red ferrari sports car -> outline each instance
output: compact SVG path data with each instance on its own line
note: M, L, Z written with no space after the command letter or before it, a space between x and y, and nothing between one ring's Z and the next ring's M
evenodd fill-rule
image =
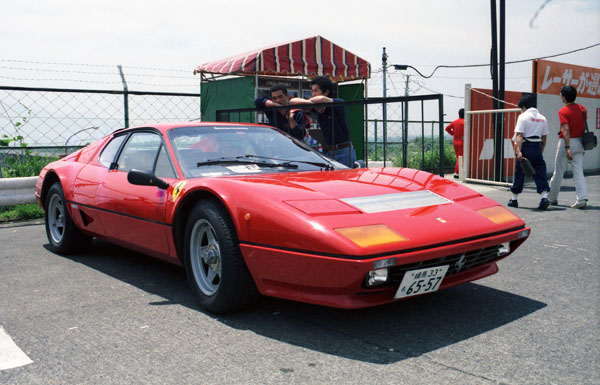
M58 253L74 252L88 246L92 237L100 238L184 267L192 290L204 308L215 313L230 312L249 306L260 294L340 308L359 308L382 304L476 280L497 272L497 261L512 253L529 235L530 230L520 218L494 201L466 187L427 172L406 168L350 169L271 127L250 124L204 123L163 124L118 130L101 140L46 166L40 174L36 187L36 198L45 211L46 231L51 249Z

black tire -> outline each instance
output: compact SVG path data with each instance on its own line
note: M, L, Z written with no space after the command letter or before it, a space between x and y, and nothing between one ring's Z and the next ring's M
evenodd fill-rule
M227 211L219 202L212 200L206 200L197 204L192 210L186 224L184 247L184 255L186 272L188 281L201 306L210 312L220 314L234 312L251 306L257 299L259 295L253 280L241 254L236 232L232 221Z
M91 237L83 234L74 224L70 216L66 206L66 202L62 188L59 182L55 182L50 188L47 194L45 204L45 227L51 250L60 254L66 254L71 253L85 249L91 241Z

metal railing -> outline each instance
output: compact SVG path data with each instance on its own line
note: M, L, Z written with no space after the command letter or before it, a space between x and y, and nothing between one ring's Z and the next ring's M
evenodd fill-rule
M514 131L515 125L521 110L517 108L512 109L465 111L464 154L464 166L466 179L472 181L484 181L502 185L510 185L509 181L512 177L510 170L514 170L515 164L515 159L513 145L509 133ZM502 143L499 147L495 140L496 125L499 120L502 124ZM496 166L498 156L502 159L500 170ZM499 154L497 148L502 150Z
M363 153L357 153L357 157L364 160L367 166L369 161L382 160L384 166L390 165L426 169L443 175L445 170L445 149L443 111L443 95L439 94L429 95L377 98L327 103L311 104L309 109L340 107L348 108L358 106L363 108L363 120L360 128L364 135L361 139L363 149ZM216 111L216 121L241 122L255 123L267 121L259 119L261 111L274 111L306 108L306 105L290 105L288 106L271 107L260 110L253 108L225 109ZM425 102L433 102L438 120L425 119ZM431 124L432 130L425 135L425 124ZM382 106L386 106L387 119L382 118ZM409 110L411 115L422 118L408 120ZM310 121L318 128L318 120L314 118ZM436 159L433 163L426 163L425 158ZM358 144L350 132L351 137L356 148Z
M37 177L29 177L25 178L6 178L0 179L0 207L31 203L35 203L35 189Z

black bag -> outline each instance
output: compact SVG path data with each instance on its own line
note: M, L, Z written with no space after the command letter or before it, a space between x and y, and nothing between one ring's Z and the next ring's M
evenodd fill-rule
M597 146L597 138L594 134L593 132L589 132L585 131L583 136L582 139L584 150L591 150Z
M523 172L525 176L529 178L534 176L535 174L535 170L531 163L527 158L523 157L519 160L519 163Z
M582 145L583 143L584 150L591 150L597 146L597 138L594 133L589 131L585 112L582 107L582 112L585 124L585 131L582 138Z

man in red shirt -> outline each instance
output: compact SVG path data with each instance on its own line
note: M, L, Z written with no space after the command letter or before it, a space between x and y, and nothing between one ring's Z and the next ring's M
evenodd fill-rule
M585 130L585 120L587 117L587 109L582 105L574 103L577 95L576 89L571 86L566 86L561 89L560 95L565 106L558 111L561 128L555 161L555 169L550 184L551 192L547 195L551 205L558 205L558 196L563 177L567 164L567 160L571 162L573 171L573 177L576 187L576 193L577 201L570 207L582 209L586 207L588 199L587 187L585 182L583 170L583 164L584 150L582 142L582 137Z
M451 123L445 128L446 132L453 136L453 144L456 156L455 174L453 178L458 178L459 168L459 156L463 156L463 148L464 126L464 109L460 108L458 114L459 112L459 118L455 120Z

